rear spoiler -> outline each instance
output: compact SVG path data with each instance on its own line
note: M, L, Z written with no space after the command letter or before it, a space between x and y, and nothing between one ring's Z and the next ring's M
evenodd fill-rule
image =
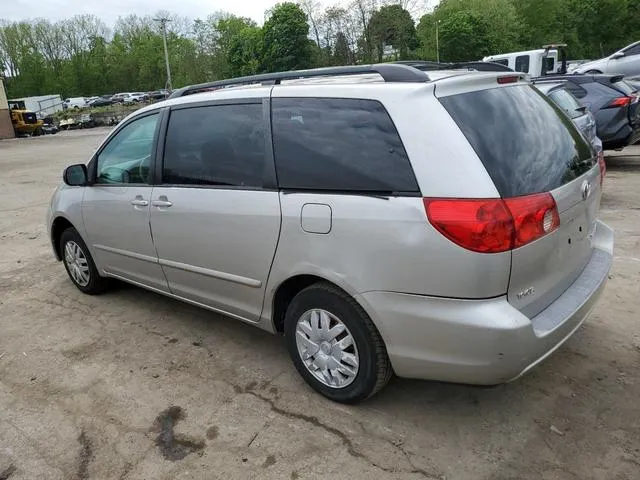
M624 75L615 75L610 78L611 83L616 83L622 81L624 77Z

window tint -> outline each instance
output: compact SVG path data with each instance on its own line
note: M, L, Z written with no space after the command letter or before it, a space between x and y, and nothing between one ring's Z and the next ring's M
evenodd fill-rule
M545 72L553 73L554 71L555 65L555 61L554 57L547 57L543 59L544 71Z
M529 57L528 55L524 55L522 56L517 56L515 62L515 71L519 72L528 73L529 73Z
M239 104L196 107L171 111L165 146L163 172L163 183L189 185L209 185L259 187L263 185L265 166L265 139L261 104Z
M569 92L577 98L580 99L586 97L588 92L583 88L579 85L572 82L568 82L565 87Z
M640 44L639 44L624 51L625 55L628 56L636 55L640 55Z
M278 180L281 188L340 191L391 192L401 194L417 194L419 189L404 148L395 127L383 106L377 101L354 99L303 99L275 98L272 103L273 138Z
M560 113L550 100L531 86L513 86L472 92L441 98L441 102L461 129L487 170L501 196L510 197L550 191L578 177L594 166L595 160L591 149L573 125L570 119Z
M500 64L506 66L508 66L508 59L500 59L498 60L490 60L490 62Z
M155 133L159 117L157 113L133 121L125 126L114 136L100 153L97 159L97 167L96 184L135 184L148 183L149 171L154 143Z
M557 89L550 93L549 96L554 102L568 114L570 118L574 119L585 114L580 110L581 105L575 98L571 93L564 89Z

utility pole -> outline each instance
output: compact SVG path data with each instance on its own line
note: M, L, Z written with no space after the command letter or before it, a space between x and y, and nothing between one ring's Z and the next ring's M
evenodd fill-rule
M440 22L440 20L436 20L435 30L436 42L436 50L437 60L438 64L440 62L439 47L439 37L438 26Z
M160 18L154 18L154 21L160 22L161 27L162 31L164 50L166 69L167 75L167 79L165 87L170 93L172 91L172 87L171 74L169 60L167 44L166 37L166 23L172 21L164 16Z

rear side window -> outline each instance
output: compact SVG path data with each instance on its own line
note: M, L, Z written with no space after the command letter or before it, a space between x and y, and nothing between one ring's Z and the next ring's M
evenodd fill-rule
M560 113L550 100L530 85L498 88L467 93L441 98L441 102L463 132L485 167L502 197L512 197L550 191L580 176L594 166L595 162L591 149L573 125L570 119Z
M573 119L582 116L584 113L580 110L581 106L574 96L570 94L567 90L561 88L550 92L549 97Z
M378 101L355 99L274 98L272 102L273 141L278 181L281 188L289 189L352 192L380 192L390 194L419 194L419 189L407 155L395 127L383 106Z
M490 62L500 64L506 66L508 66L508 59L499 59L497 60L490 60Z
M573 94L577 99L583 98L587 96L587 92L584 88L577 84L572 82L567 82L566 86L565 88Z
M522 56L517 56L515 62L515 71L519 72L528 73L529 73L529 57L528 55L524 55Z
M543 59L544 69L545 72L554 72L555 66L555 61L554 57L547 57Z
M208 106L180 109L171 112L165 144L163 171L163 183L167 184L248 187L262 187L265 168L265 139L261 104L239 104Z

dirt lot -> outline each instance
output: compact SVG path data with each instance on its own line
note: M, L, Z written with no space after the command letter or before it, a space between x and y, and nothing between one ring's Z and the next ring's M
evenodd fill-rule
M282 340L243 324L126 285L98 298L83 295L69 282L62 266L53 259L44 224L46 205L65 165L86 160L107 130L95 129L39 138L0 142L0 450L0 479L212 479L249 478L272 479L344 478L357 479L639 479L640 470L640 147L611 155L601 217L617 230L614 270L603 297L586 324L559 351L535 371L515 383L487 389L417 381L394 380L381 394L356 408L334 404L313 393L298 376L287 357Z

